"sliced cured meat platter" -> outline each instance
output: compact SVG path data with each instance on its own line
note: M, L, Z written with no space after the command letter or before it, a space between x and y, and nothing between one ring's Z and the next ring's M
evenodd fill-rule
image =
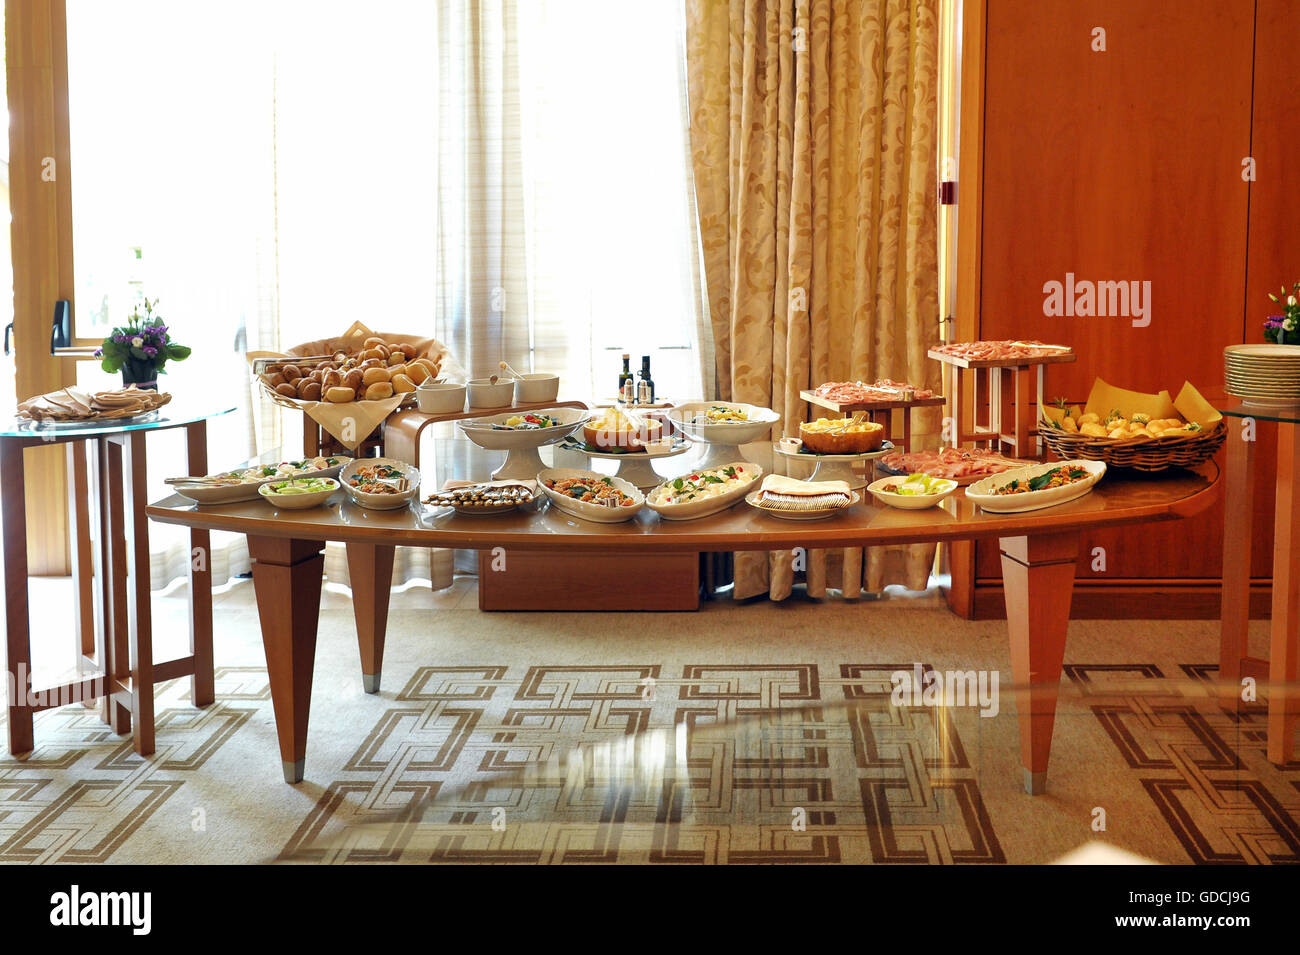
M985 449L965 449L945 448L937 451L897 452L875 459L875 465L883 475L907 475L913 473L924 473L930 476L955 480L959 486L969 485L992 475L1040 463L1007 457Z
M1076 356L1071 347L1034 341L999 340L993 341L958 342L949 343L929 349L928 357L962 368L1016 367L1054 363L1075 362Z

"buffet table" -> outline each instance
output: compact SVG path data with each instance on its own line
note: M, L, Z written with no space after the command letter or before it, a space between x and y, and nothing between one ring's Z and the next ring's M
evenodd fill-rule
M359 508L338 491L324 506L302 511L278 510L261 501L205 507L174 496L147 507L152 520L195 528L247 534L285 778L290 784L303 780L325 541L340 541L346 545L366 689L377 686L382 659L394 546L401 545L470 549L496 555L552 553L691 555L706 551L836 547L989 538L999 539L1006 582L1008 622L1026 788L1031 794L1044 792L1080 532L1086 528L1170 520L1200 513L1212 505L1219 494L1219 470L1211 463L1198 470L1154 477L1109 476L1082 499L1030 513L1000 515L981 512L959 492L935 508L911 511L879 507L868 499L825 521L795 523L760 513L742 503L717 515L694 521L664 522L648 509L626 524L604 525L575 519L553 508L485 517L415 506L395 512Z

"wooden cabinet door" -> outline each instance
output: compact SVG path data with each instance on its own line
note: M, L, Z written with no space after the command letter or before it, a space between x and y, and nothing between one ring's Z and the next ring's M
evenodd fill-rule
M1186 379L1209 392L1222 386L1222 346L1242 341L1249 185L1242 177L1242 161L1251 151L1253 0L1101 0L1064 4L1027 0L988 0L982 193L981 339L1034 338L1074 345L1078 363L1049 367L1047 395L1083 399L1097 375L1116 385L1144 391L1178 390ZM1191 521L1089 535L1081 552L1080 579L1209 578L1220 576L1222 513L1216 510ZM1075 282L1136 282L1150 291L1147 316L1127 315L1056 317L1045 315L1045 282L1067 283L1071 274ZM996 547L979 547L977 577L1000 577ZM1091 571L1092 548L1106 547L1106 573Z

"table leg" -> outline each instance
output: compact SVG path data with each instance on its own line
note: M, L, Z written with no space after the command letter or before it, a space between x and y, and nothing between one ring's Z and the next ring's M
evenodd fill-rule
M1005 369L998 367L991 367L985 370L988 380L988 414L989 418L988 431L993 435L989 445L992 450L1001 452L1002 447L1001 436L1003 432L1003 379Z
M1294 685L1300 672L1300 648L1297 643L1300 632L1300 553L1293 535L1295 522L1300 519L1300 447L1294 425L1283 424L1278 427L1278 460L1274 539L1274 567L1269 674L1267 755L1270 762L1280 765L1289 764L1294 754L1293 731L1300 713L1300 697Z
M393 568L396 547L363 543L346 543L346 550L362 667L364 692L372 694L379 691Z
M69 501L69 511L72 521L70 540L70 559L73 581L73 604L74 618L77 622L77 639L76 644L79 675L85 668L84 658L94 658L96 652L94 602L94 564L90 527L89 490L86 443L81 440L67 443L67 458Z
M1248 637L1253 509L1253 482L1256 442L1244 440L1240 429L1230 424L1226 453L1221 605L1221 630L1219 672L1219 697L1221 706L1234 711L1242 700L1243 661L1248 655Z
M131 708L122 702L122 691L134 691L130 681L131 651L128 585L127 529L124 506L123 450L120 444L110 438L104 438L100 447L105 464L105 492L102 503L106 519L105 537L107 558L105 571L106 607L105 621L106 633L104 662L107 688L106 702L108 723L115 734L125 735L131 732Z
M31 663L29 626L27 541L24 484L24 442L3 439L0 443L0 477L10 493L0 494L0 521L3 525L3 546L6 622L6 664L9 675L8 722L9 753L13 755L28 753L34 749L33 712L26 704L31 682Z
M1072 532L1001 539L1000 543L1013 675L1026 791L1033 795L1044 793L1068 624L1078 545L1078 534Z
M148 520L145 509L148 503L147 468L144 431L122 435L124 473L124 508L127 555L131 562L127 598L127 608L134 749L141 757L155 752L154 691L151 598Z
M191 528L190 535L191 546L189 580L190 606L190 652L193 657L192 700L196 707L209 706L215 699L212 604L212 585L210 531ZM192 475L206 474L208 466L206 421L198 421L186 426L186 435L188 473Z
M1034 426L1035 409L1031 407L1030 386L1032 372L1030 368L1018 367L1012 370L1015 407L1014 439L1016 457L1028 457L1037 455L1036 441L1031 440L1031 432Z
M323 542L248 536L248 549L253 561L253 575L285 781L292 784L303 780L324 556Z

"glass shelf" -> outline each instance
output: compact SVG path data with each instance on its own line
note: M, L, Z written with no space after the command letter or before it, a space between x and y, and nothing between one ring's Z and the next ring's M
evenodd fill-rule
M159 409L136 418L63 422L30 421L12 416L0 422L0 438L30 438L54 440L87 438L125 432L159 430L179 427L234 412L234 404L205 407L172 402Z

